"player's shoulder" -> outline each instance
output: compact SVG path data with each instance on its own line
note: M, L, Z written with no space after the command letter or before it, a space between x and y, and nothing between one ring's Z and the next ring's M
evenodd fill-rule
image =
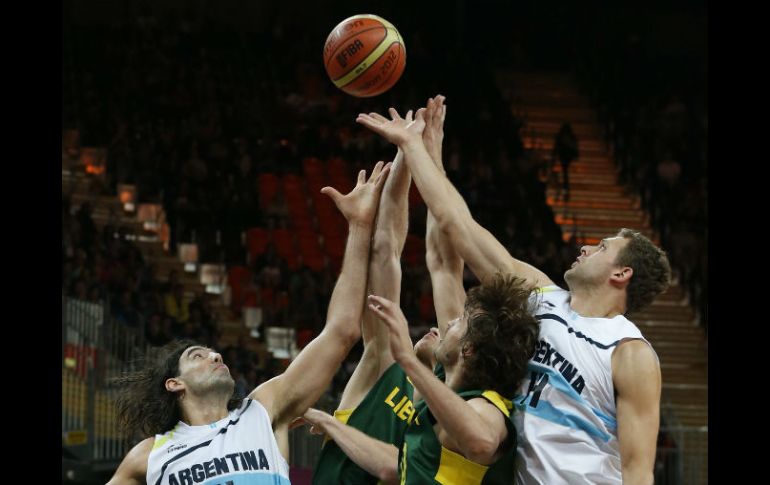
M641 338L627 338L618 343L613 353L613 361L627 365L646 366L657 367L659 363L657 354L650 343L646 340Z
M638 339L644 340L644 338L640 328L632 321L627 318L626 315L617 315L612 320L612 327L622 335L622 342L635 340ZM649 342L647 342L648 346Z
M530 297L530 301L541 311L545 311L548 313L559 310L569 298L570 292L554 284L548 284L550 285L539 286L535 288Z
M127 454L117 469L115 474L108 484L143 483L145 477L147 473L148 467L149 456L155 444L155 437L149 437L136 444Z
M156 439L154 436L145 439L136 444L129 453L129 455L134 454L147 457L154 447Z

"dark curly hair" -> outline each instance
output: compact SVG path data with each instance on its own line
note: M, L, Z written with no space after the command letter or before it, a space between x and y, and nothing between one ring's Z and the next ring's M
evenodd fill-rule
M626 290L627 294L626 301L626 314L634 312L643 308L650 304L654 298L666 290L670 284L671 272L670 264L665 252L656 246L647 238L637 231L624 228L619 231L618 235L628 240L627 244L619 253L616 259L616 265L631 267L633 271L631 278Z
M179 360L183 352L190 347L201 345L193 340L178 340L165 345L157 358L145 360L143 368L138 371L126 374L113 380L113 383L120 387L116 403L118 419L126 436L132 437L140 433L144 438L167 432L181 420L181 413L176 394L165 389L165 380L179 376ZM233 410L240 406L242 400L231 397L227 406L228 410Z
M535 287L527 284L524 279L498 273L483 284L468 291L465 307L468 317L467 330L461 341L463 350L473 349L469 356L465 356L464 386L475 389L492 389L509 398L516 393L526 372L528 360L534 355L539 332L539 322L534 316L535 303L529 300Z

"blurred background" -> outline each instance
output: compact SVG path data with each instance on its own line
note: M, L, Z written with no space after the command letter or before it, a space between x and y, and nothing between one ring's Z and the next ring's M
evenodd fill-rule
M139 436L122 436L116 427L110 379L173 339L189 337L220 350L242 395L279 372L323 327L329 297L339 270L346 234L344 220L318 189L329 184L345 192L354 186L355 174L395 155L395 149L353 121L359 112L417 109L438 93L448 97L443 160L449 177L462 193L476 219L506 245L511 254L540 268L559 284L580 248L626 227L641 230L667 251L675 271L674 285L649 308L630 316L659 353L663 375L662 416L655 473L658 484L707 484L708 226L707 10L705 1L539 2L445 1L396 2L224 0L129 1L63 0L62 25L62 479L64 483L104 483ZM406 71L393 89L375 98L356 99L335 88L324 72L322 50L327 36L340 21L358 13L373 13L393 22L406 41ZM402 306L416 337L435 324L430 280L425 265L425 205L412 187L409 234L403 256ZM301 428L292 433L292 483L308 483L321 442ZM362 351L354 348L318 407L332 411ZM465 284L472 287L476 280L466 271Z

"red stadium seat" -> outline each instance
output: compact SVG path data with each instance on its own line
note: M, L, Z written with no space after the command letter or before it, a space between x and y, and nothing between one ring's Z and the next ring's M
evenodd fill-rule
M289 229L281 228L277 228L272 231L272 240L278 254L287 264L290 269L296 269L298 266L297 251L294 242L294 237Z
M306 176L309 177L313 175L322 176L324 172L323 162L317 158L313 157L303 159L303 171Z
M278 177L274 174L270 173L263 173L258 176L259 196L259 201L261 209L266 209L277 193L280 189Z
M242 305L242 294L243 288L245 288L251 280L252 274L248 268L241 266L232 266L228 272L228 284L231 289L231 305L234 310L239 311Z
M256 227L249 229L246 233L246 244L249 257L249 261L253 261L257 257L265 252L269 239L268 231L263 228Z

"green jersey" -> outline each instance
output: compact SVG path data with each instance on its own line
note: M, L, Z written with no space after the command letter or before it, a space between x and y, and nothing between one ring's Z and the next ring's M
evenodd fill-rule
M392 444L400 449L403 443L405 431L415 414L415 409L412 402L413 388L406 375L398 364L393 363L379 379L356 408L335 411L334 416L344 423L357 429L376 439ZM328 440L324 445L314 472L313 485L353 485L376 484L379 480L351 461L334 441Z
M436 377L443 382L447 381L446 380L446 374L445 370L443 366L440 362L437 362L434 367L433 372Z
M516 431L511 419L512 403L493 391L470 390L457 393L466 401L478 397L483 397L497 407L506 417L505 421L508 433L505 453L493 465L485 466L471 461L459 454L443 447L434 431L435 419L424 401L417 401L417 416L407 430L403 445L399 454L401 485L419 485L430 484L453 485L495 485L500 484L511 485L514 481L514 472L516 448Z

